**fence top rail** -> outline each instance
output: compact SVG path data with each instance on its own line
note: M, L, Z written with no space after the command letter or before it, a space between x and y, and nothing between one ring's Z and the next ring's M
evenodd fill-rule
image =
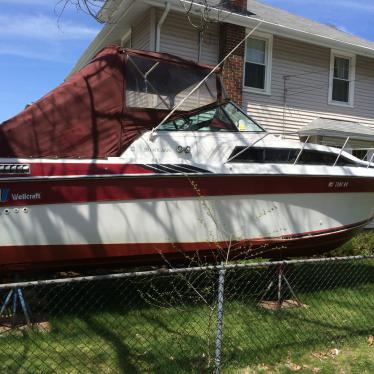
M334 262L353 261L369 259L374 259L374 255L369 255L367 256L347 256L341 257L315 258L291 260L275 261L269 261L250 263L220 264L214 265L200 266L184 268L175 268L167 269L163 268L147 271L138 271L121 273L117 273L101 275L84 276L69 278L48 279L42 280L17 282L0 284L0 289L23 288L46 285L53 285L93 281L108 280L127 278L131 278L143 276L162 275L167 275L205 271L210 270L214 271L236 269L246 269L261 268L281 265L302 264L321 263Z

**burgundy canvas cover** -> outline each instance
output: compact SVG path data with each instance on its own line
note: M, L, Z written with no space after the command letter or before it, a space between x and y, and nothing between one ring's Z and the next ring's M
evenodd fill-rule
M126 49L113 45L105 48L96 55L89 64L73 75L58 87L14 117L0 125L0 157L46 158L87 158L92 159L118 156L139 136L156 125L167 115L168 111L125 107L125 89L126 55L132 55L149 57L183 65L190 68L196 67L209 71L212 67L200 65L190 61L166 54Z
M73 75L58 87L13 118L0 125L0 157L48 157L71 158L75 157L90 158L97 158L118 154L122 122L124 87L124 76L123 72L124 56L117 47L112 46L104 49L87 65L80 71Z

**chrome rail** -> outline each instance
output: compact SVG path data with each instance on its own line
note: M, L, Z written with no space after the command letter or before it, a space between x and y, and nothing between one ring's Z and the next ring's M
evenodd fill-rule
M336 159L333 165L334 166L336 166L337 163L340 158L342 153L346 146L350 138L349 135L346 139L346 140L342 148L341 148L337 158Z
M307 143L310 137L310 135L308 135L299 152L296 159L295 160L294 165L296 165L301 155L304 150L305 146Z
M367 168L370 168L372 162L374 157L374 151L373 153L368 164Z
M246 151L251 148L256 144L263 140L270 135L281 136L283 137L289 135L299 135L299 132L267 132L258 139L257 139L252 143L247 146L239 152L231 157L227 160L226 160L224 164L228 163ZM293 164L296 165L300 158L310 138L309 134L306 139L303 143L297 156ZM341 148L333 165L334 168L337 164L350 139L349 135L345 141L342 148ZM374 160L374 152L373 152L371 156L369 161L360 160L364 162L368 162L367 168L370 168ZM374 149L374 148L354 148L354 150L367 150L365 157L368 156L369 151Z
M252 143L246 147L236 154L234 155L224 162L224 164L225 164L231 161L249 149L253 146L267 137L267 136L272 135L279 135L283 136L288 135L298 135L298 132L286 132L288 133L281 132L277 133L271 132L266 132L265 135L260 138L256 140Z

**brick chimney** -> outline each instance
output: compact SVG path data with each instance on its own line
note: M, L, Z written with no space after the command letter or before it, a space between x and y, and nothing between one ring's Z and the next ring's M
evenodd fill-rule
M245 48L243 43L225 62L223 66L223 80L228 96L239 105L242 106L243 83L244 65L244 54ZM220 59L223 59L245 36L245 29L244 27L227 23L223 23L220 27ZM247 0L232 0L229 5L230 9L235 12L246 12L247 4Z
M246 10L247 6L247 0L232 0L230 1L232 8L235 8L240 11Z

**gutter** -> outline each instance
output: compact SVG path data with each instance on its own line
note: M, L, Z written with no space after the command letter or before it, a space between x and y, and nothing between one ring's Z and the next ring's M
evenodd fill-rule
M353 51L357 54L369 57L374 58L374 49L361 45L347 42L321 35L293 28L288 27L268 21L264 20L259 17L253 16L249 16L220 9L212 9L209 14L212 19L245 27L254 27L258 22L262 22L261 31L268 32L293 39L302 41L326 47ZM189 7L191 6L191 0L172 0L171 9L179 12L183 12L182 3ZM198 15L205 6L196 2L192 6L192 13ZM158 0L141 0L142 2L152 6L160 8L162 3Z
M120 1L122 0L105 0L104 3L99 11L96 16L99 21L103 23L107 23L119 7Z
M160 19L157 24L156 31L156 32L155 51L158 52L160 51L160 42L161 32L161 28L170 10L170 1L167 1L165 4L165 8L163 13Z

